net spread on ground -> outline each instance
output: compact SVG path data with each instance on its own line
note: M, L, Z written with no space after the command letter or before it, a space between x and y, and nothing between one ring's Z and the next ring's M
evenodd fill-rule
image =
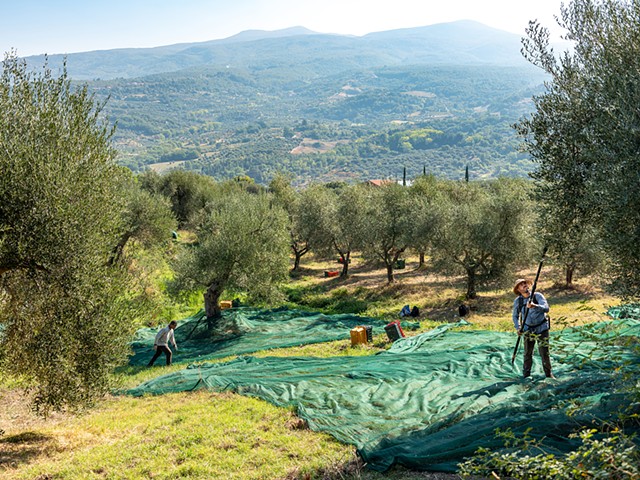
M339 340L349 338L351 329L360 325L371 325L373 333L384 333L385 322L379 319L364 317L348 314L327 315L315 312L308 312L283 308L270 310L250 308L235 308L222 311L222 317L209 329L204 312L200 311L194 315L178 322L178 326L175 330L175 337L179 347L173 358L173 363L204 361L251 353L264 350ZM158 328L145 328L138 330L132 344L133 354L129 361L130 365L146 365L153 354L152 348ZM163 356L157 364L162 364Z
M553 332L551 337L553 370L558 379L545 379L537 351L534 355L533 377L521 379L522 348L514 367L511 358L516 337L514 333L473 330L448 323L426 333L396 341L389 350L376 355L326 358L300 357L240 357L227 363L200 363L145 383L127 392L132 395L157 394L204 389L235 392L260 398L279 406L293 406L313 430L326 432L343 442L354 445L369 467L382 471L397 463L418 470L455 471L458 463L481 447L500 449L504 442L494 434L497 429L510 429L520 437L530 428L528 435L535 439L543 439L549 453L561 453L577 448L578 440L569 436L579 428L614 419L622 408L638 408L622 393L625 382L636 382L640 364L637 350L640 331L640 308L627 307L610 311L613 320ZM284 337L304 337L305 331L281 331Z

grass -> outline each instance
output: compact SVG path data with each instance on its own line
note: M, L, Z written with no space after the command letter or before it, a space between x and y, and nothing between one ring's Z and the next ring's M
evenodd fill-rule
M110 396L101 400L97 407L79 415L55 414L46 420L33 415L20 388L24 382L0 377L0 465L0 479L173 479L178 478L201 479L383 479L456 478L451 476L408 471L397 467L384 474L367 471L358 460L352 446L345 445L322 433L310 431L291 409L278 408L260 400L228 393L220 394L202 391L141 398ZM303 273L293 276L287 291L290 306L334 313L350 313L394 319L404 304L416 305L421 309L420 329L408 335L420 333L442 323L457 320L457 308L463 300L464 279L437 275L416 269L417 263L409 258L406 270L397 271L397 282L388 286L384 270L368 267L356 256L348 279L324 278L323 271L334 265L305 257ZM539 288L549 300L555 329L560 328L560 322L579 324L600 320L607 307L619 303L588 280L581 280L572 290L555 286L549 270L545 266ZM477 299L467 302L472 311L467 318L473 324L472 328L512 331L511 308L514 297L509 287L481 289ZM390 347L384 335L377 335L371 345L351 347L348 340L259 352L255 356L311 356L370 355ZM169 372L181 369L183 365L150 369L139 367L123 367L113 374L120 388L127 388ZM514 277L533 276L531 271L515 272Z
M200 391L152 397L111 397L104 399L96 409L79 416L58 415L47 420L31 419L28 426L7 432L0 439L0 479L149 479L299 479L313 478L368 479L409 479L428 478L419 472L411 472L398 468L385 475L365 470L354 454L353 447L342 444L328 435L311 431L288 409L278 408L260 400L227 393L221 394Z
M140 398L116 397L105 399L99 408L89 414L42 426L38 430L6 435L0 444L9 448L2 462L19 467L7 469L8 478L62 478L66 479L105 478L220 478L237 479L282 478L294 471L310 473L325 466L348 462L353 456L352 449L323 434L318 434L300 427L291 411L277 408L263 401L231 394L217 394L201 391L193 393Z

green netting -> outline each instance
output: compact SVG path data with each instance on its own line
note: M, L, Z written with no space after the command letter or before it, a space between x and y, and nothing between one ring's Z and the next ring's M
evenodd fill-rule
M399 340L387 352L365 357L302 358L242 357L228 363L193 365L184 370L152 380L128 392L132 395L159 394L204 388L219 391L227 390L264 399L278 406L294 406L312 429L329 433L341 441L355 445L369 467L383 471L395 463L419 470L454 471L460 461L474 453L479 446L499 449L503 442L495 437L495 428L510 428L519 436L530 428L532 438L543 438L548 452L566 452L577 447L570 434L582 426L592 426L594 421L612 420L619 408L629 406L629 399L614 391L614 387L637 374L639 367L637 352L632 351L640 331L640 321L626 318L552 333L552 359L557 380L544 379L539 357L535 353L533 378L520 379L521 356L513 367L510 360L516 336L508 333L453 329L452 323L417 336Z
M630 318L640 320L640 304L628 304L609 308L607 312L608 315L615 319L624 318Z
M250 308L234 308L223 311L213 333L207 331L207 327L203 310L179 322L174 334L179 348L173 358L173 363L203 361L256 352L256 351L338 340L349 338L351 329L359 325L371 325L373 333L384 333L385 322L379 319L346 314L327 315L283 308L270 310ZM152 348L154 339L159 328L144 328L137 331L132 346L133 354L128 362L132 365L146 365L153 354Z

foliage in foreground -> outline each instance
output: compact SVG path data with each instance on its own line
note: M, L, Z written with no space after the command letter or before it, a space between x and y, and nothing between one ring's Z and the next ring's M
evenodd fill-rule
M564 479L635 479L640 478L640 450L630 437L617 429L605 436L601 435L594 429L586 429L573 436L579 437L582 443L575 451L563 456L545 452L543 447L538 443L526 438L521 440L516 439L510 431L497 433L507 439L506 445L511 451L503 452L493 452L485 448L480 448L475 456L460 465L460 473L464 475L499 475L522 479ZM524 455L523 452L531 452Z
M108 375L126 353L126 343L131 334L129 305L122 292L127 290L127 273L121 264L109 264L108 260L124 232L122 219L126 206L121 186L130 174L116 164L110 142L112 131L101 115L102 105L96 103L86 88L73 88L64 71L58 79L46 68L40 73L29 72L25 63L8 54L3 63L0 84L0 215L0 323L4 328L0 352L1 366L10 374L26 377L33 390L36 407L44 410L86 404L109 389Z

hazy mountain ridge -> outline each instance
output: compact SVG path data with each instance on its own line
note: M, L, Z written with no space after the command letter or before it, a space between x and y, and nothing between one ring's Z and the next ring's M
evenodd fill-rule
M305 35L318 35L318 33L301 26L292 27L273 31L257 30L246 30L227 38L205 42L206 44L217 43L229 43L245 41L253 41L271 38Z
M283 57L290 63L331 63L333 73L358 67L362 68L402 64L521 65L525 63L520 54L520 36L494 29L473 21L460 21L430 26L370 33L361 37L331 34L315 33L303 27L297 27L269 32L256 30L246 31L225 39L148 48L120 49L66 54L68 72L72 78L83 80L129 78L202 66L214 66L263 69L283 62ZM51 67L59 68L65 55L49 55ZM26 58L31 63L42 63L42 55Z

